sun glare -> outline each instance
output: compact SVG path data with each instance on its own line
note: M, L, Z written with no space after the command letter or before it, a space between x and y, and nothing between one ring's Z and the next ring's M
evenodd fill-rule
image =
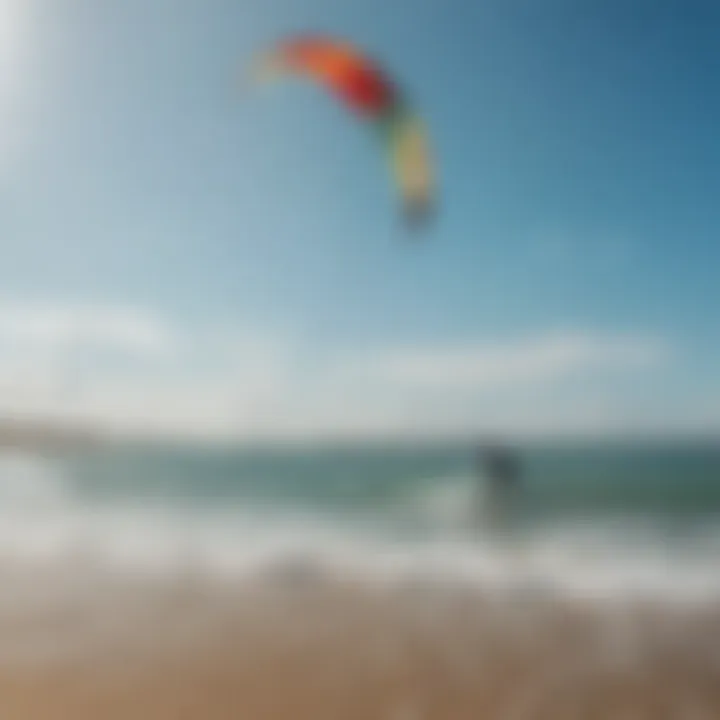
M24 76L22 70L27 51L27 33L29 17L32 9L33 0L0 0L0 120L4 120L6 113L12 108L12 101L22 89L24 82Z

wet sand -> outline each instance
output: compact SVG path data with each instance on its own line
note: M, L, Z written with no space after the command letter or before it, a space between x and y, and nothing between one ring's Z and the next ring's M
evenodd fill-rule
M9 620L0 625L0 634L7 639L0 669L0 715L5 719L97 718L306 720L504 720L685 719L720 719L720 610L710 607L679 610L642 604L614 606L560 598L493 594L474 587L422 586L385 586L339 579L307 582L301 577L238 582L223 588L183 584L129 593L109 592L92 604L59 611L41 627L38 614L21 626ZM31 636L47 639L42 651L18 653Z

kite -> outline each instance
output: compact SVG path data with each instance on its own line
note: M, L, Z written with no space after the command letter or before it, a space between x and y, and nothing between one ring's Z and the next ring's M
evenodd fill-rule
M434 208L435 197L433 171L429 148L428 136L424 124L391 79L378 65L348 42L323 36L302 35L286 39L258 59L254 75L259 82L293 75L311 79L327 89L355 116L367 122L377 130L388 159L392 174L402 200L403 213L409 224L416 226L429 218Z

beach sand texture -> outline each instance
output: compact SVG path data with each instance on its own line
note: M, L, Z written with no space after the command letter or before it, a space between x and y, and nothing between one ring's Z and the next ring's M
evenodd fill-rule
M38 619L22 628L7 623L6 637L16 638L3 656L0 677L0 717L10 719L101 718L299 720L536 720L663 719L715 720L720 717L720 613L711 607L677 608L602 604L567 598L545 598L489 593L477 588L392 588L357 582L282 582L266 578L222 588L191 586L134 591L135 604L120 596L94 613L87 608L46 620L44 650L36 643L34 652L11 652L12 648L31 648L30 637L39 637Z

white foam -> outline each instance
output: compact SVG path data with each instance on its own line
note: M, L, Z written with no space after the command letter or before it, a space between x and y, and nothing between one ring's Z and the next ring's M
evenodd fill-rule
M169 579L189 572L223 581L274 568L302 568L354 574L373 582L458 585L473 584L502 591L566 593L603 602L637 597L666 602L713 602L720 598L720 576L717 572L720 526L710 526L685 550L663 542L650 524L591 525L586 522L540 529L523 537L499 539L475 534L437 532L417 538L395 533L392 518L357 520L262 509L187 510L116 503L92 506L80 501L61 465L30 456L0 457L0 572L34 573L42 582L23 581L21 593L0 577L0 604L29 602L29 596L55 598L46 586L81 573ZM462 480L446 483L446 491L428 494L418 504L443 525L457 529L459 516L466 511L468 487ZM93 582L66 581L66 591L91 592Z
M44 508L61 504L67 496L67 484L56 465L35 455L14 451L7 451L0 454L0 507L6 510L10 507L17 509L29 509Z

